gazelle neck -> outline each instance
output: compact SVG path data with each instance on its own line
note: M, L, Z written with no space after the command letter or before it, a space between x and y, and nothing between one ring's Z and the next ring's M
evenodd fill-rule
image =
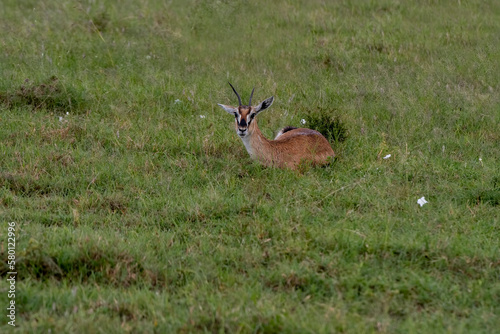
M251 142L251 138L253 134L249 134L243 138L241 138L246 149L250 156L253 158L255 157L253 147L252 149Z
M247 151L252 158L260 160L267 158L266 154L269 150L271 145L269 140L264 137L257 124L256 118L252 123L252 128L248 135L243 138L241 138Z

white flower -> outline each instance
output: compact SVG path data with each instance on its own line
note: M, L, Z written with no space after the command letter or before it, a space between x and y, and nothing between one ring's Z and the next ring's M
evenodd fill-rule
M199 115L199 117L203 119L207 117L204 115Z
M63 117L61 116L59 116L59 121L62 122L63 122Z
M69 115L69 112L66 112L66 115Z
M175 104L181 103L181 100L177 99L174 101L174 105Z
M304 125L305 123L306 125L306 120L305 119L301 119L300 123Z
M391 154L389 154L385 156L384 155L383 159L387 159L391 157Z
M421 198L417 200L417 202L421 207L425 204L428 203L425 199L425 197L421 197Z

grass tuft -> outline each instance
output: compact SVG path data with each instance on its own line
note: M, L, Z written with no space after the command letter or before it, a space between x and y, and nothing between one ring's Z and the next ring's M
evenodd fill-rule
M18 89L13 92L8 92L0 93L0 103L4 104L8 109L13 110L21 108L26 106L35 111L42 110L61 114L68 112L81 112L85 109L86 103L85 99L73 89L62 84L56 76L52 76L40 83L36 83L26 79L22 85Z
M327 140L332 143L343 143L348 137L348 132L347 128L339 116L332 115L332 110L320 110L320 111L313 113L308 114L305 119L307 126L318 131L319 132L324 135Z

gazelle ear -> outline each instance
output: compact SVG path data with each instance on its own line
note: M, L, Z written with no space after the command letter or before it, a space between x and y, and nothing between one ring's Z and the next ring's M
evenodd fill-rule
M221 107L227 112L231 114L234 114L238 109L234 107L226 105L221 104L217 104Z
M274 98L275 97L270 97L262 102L256 107L255 108L256 113L258 113L268 108L272 105Z

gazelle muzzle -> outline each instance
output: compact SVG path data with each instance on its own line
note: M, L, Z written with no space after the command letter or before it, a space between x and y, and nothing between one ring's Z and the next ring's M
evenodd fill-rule
M243 116L239 122L237 121L238 134L239 136L243 136L247 134L246 133L248 129L248 125L245 119L244 120Z

